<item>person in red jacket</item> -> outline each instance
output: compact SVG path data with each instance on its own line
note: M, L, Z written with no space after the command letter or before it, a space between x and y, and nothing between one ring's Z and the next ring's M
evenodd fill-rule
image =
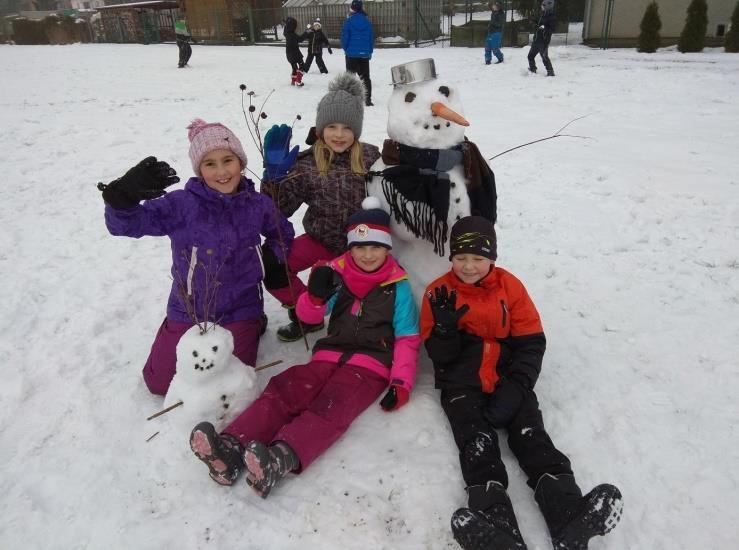
M511 502L507 494L508 478L501 456L496 429L506 429L509 446L525 473L547 524L555 549L586 549L590 538L608 533L620 519L622 500L620 490L611 484L598 485L584 497L575 480L569 459L555 447L545 429L534 388L541 368L546 342L539 314L521 281L507 271L495 265L497 250L495 231L490 221L480 216L468 216L457 221L450 232L451 270L427 286L421 314L421 335L434 366L436 387L441 389L441 403L449 421L459 452L460 464L468 495L468 506L453 513L451 524L455 539L465 550L495 548L499 550L525 549L526 545L519 530Z

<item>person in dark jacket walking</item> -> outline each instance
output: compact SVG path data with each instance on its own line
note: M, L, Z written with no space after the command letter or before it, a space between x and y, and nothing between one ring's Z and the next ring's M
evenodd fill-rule
M192 49L190 45L191 40L194 44L196 42L187 28L185 21L177 21L175 24L175 35L179 53L178 68L183 68L187 65L192 54Z
M493 53L497 59L496 64L504 62L504 57L500 49L502 41L502 36L505 19L505 14L501 0L497 0L491 4L491 19L488 27L488 31L485 48L485 61L486 65L491 64Z
M536 55L539 54L547 71L547 76L555 76L551 62L548 53L548 49L555 26L554 0L543 0L541 4L541 12L538 20L532 20L536 26L534 33L534 38L528 55L529 71L533 73L537 72L535 60Z
M341 35L341 43L345 53L346 70L358 74L364 84L366 92L365 105L370 106L374 105L371 99L372 93L372 87L370 75L370 61L373 53L374 35L372 24L363 9L362 0L351 0L350 13L343 25Z
M407 275L391 256L390 216L379 207L379 201L375 203L350 217L345 231L349 250L331 262L316 264L309 278L307 291L301 295L298 305L300 317L314 324L330 313L328 334L316 342L310 362L293 367L273 377L260 396L219 435L209 422L201 422L192 431L190 444L195 455L207 465L212 479L222 485L232 485L241 471L245 470L246 483L262 498L266 498L277 482L289 472L302 472L349 429L352 422L384 393L379 406L386 412L398 410L408 402L415 378L420 340L418 332L418 314Z
M266 253L283 261L294 235L292 225L283 215L276 211L270 198L257 192L253 182L242 175L247 165L247 158L239 139L224 125L196 119L188 126L190 145L189 155L196 176L189 179L184 189L165 193L165 188L179 181L175 171L166 164L150 156L108 185L99 184L105 204L105 223L111 235L139 238L146 236L168 236L171 242L172 262L171 275L173 280L164 320L160 327L143 370L143 376L149 391L164 396L176 372L176 346L183 334L197 323L218 323L232 332L234 339L234 354L247 365L255 365L259 339L265 325L261 284L264 277L262 256ZM262 245L261 234L267 238Z
M322 57L323 51L323 47L326 46L329 54L332 54L332 49L328 40L322 30L322 26L319 18L317 18L312 25L307 34L308 52L304 65L304 72L309 72L311 66L314 58L321 74L327 74L328 71Z
M309 137L311 148L297 156L297 161L281 160L280 154L289 159L289 140L292 133L286 125L288 145L281 145L277 139L278 151L274 164L289 167L282 172L267 167L267 174L262 183L262 190L272 196L278 208L290 218L303 203L308 206L302 220L305 233L295 239L288 258L289 277L286 276L285 266L272 257L267 257L265 288L287 308L290 322L276 331L280 340L288 342L299 340L306 333L323 329L323 321L313 324L300 323L294 308L297 298L307 288L296 275L311 267L316 261L333 259L346 250L346 234L344 230L348 216L359 209L366 195L365 178L366 172L381 155L376 146L358 141L362 133L364 89L362 82L355 74L344 72L333 79L317 108L315 126ZM271 157L270 134L280 130L275 126L265 135L265 157Z
M428 285L421 313L421 336L434 367L436 387L441 389L441 404L450 424L457 447L463 478L467 486L468 506L457 510L452 517L452 530L455 538L465 550L520 550L526 548L507 492L508 478L501 456L496 429L506 429L508 444L527 477L546 522L555 549L584 550L590 538L608 533L620 519L622 499L619 489L609 484L598 485L584 497L575 480L569 459L555 447L545 429L534 387L540 373L546 342L539 315L523 284L513 274L495 265L497 245L493 224L482 216L468 216L457 221L452 228L449 241L452 270Z
M286 40L286 57L291 66L291 85L298 86L303 86L302 78L305 71L303 56L298 44L309 36L307 32L299 36L296 32L298 22L295 18L289 17L285 20L284 31L283 33Z

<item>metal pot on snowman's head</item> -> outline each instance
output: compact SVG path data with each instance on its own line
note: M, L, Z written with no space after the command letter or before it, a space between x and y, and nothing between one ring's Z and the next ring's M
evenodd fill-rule
M388 134L390 138L402 144L420 148L432 148L437 149L450 148L464 141L464 130L469 124L462 114L462 106L457 89L438 79L433 58L428 58L409 62L391 68L392 82L394 87L389 104Z

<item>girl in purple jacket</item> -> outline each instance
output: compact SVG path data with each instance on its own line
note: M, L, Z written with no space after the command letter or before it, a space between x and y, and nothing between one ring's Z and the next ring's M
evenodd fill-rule
M184 189L165 193L165 188L179 181L174 169L150 156L108 185L99 185L104 194L106 226L111 234L136 238L147 236L168 236L171 242L173 282L167 306L167 314L160 327L143 370L144 379L151 393L165 395L176 370L176 346L183 334L197 322L218 323L233 332L235 355L247 365L255 365L259 338L265 327L261 282L264 276L262 255L267 249L272 256L283 259L294 237L292 225L274 206L270 198L257 192L252 181L243 176L248 159L238 138L224 125L196 119L188 128L190 145L189 154L196 177L189 178Z
M314 324L300 323L294 309L297 298L307 288L296 275L320 260L330 260L346 251L346 223L349 215L361 209L362 200L366 197L365 174L380 155L378 147L358 141L362 131L365 90L363 84L353 73L342 73L329 84L329 90L317 107L315 130L309 138L311 148L297 156L294 166L281 170L286 164L290 165L290 152L283 136L275 141L275 151L270 151L271 135L289 130L288 126L272 127L265 137L265 155L273 164L268 163L262 191L270 194L281 211L289 218L303 204L309 205L301 223L306 233L296 238L287 260L288 269L274 258L265 254L266 271L265 288L288 309L290 323L278 329L277 335L280 340L288 342L299 340L304 333L320 330L324 326L322 321Z
M310 276L307 291L300 296L297 305L298 315L307 322L315 323L330 313L327 335L316 342L311 359L307 364L297 365L273 377L260 396L220 434L209 422L201 422L192 431L190 445L196 456L208 466L211 478L221 485L232 485L241 471L246 471L246 481L263 499L288 472L301 472L343 435L355 419L384 393L380 406L386 411L396 410L407 403L414 383L420 341L417 310L407 275L391 256L390 218L375 198L373 207L350 216L346 233L349 251L331 261L317 263Z

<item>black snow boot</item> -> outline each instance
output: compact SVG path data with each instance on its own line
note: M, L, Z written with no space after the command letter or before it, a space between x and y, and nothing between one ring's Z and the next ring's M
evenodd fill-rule
M504 487L498 482L490 481L485 485L468 486L468 507L459 509L452 515L451 524L452 531L455 539L464 550L526 550L526 545L523 540L519 530L511 502Z
M543 514L551 536L553 548L557 550L587 550L589 540L596 535L603 536L612 530L620 520L623 506L622 496L618 488L609 484L602 484L597 486L584 496L575 481L574 476L565 474L556 476L545 474L539 479L535 492L535 499Z
M553 70L548 70L546 76L551 77L555 76L555 74Z
M208 466L211 479L222 485L231 485L244 468L243 451L239 441L233 436L229 434L218 434L214 426L208 422L201 422L193 428L190 438L190 446L195 455Z
M263 498L266 498L276 483L289 472L299 468L299 459L292 448L285 441L279 441L269 446L259 441L254 440L247 444L243 457L247 472L246 479L247 484Z
M532 73L536 73L537 71L537 67L535 66L529 66L528 70Z
M298 318L294 307L288 308L288 315L291 322L278 328L277 333L278 339L284 342L291 342L299 340L306 334L318 331L324 328L324 324L322 320L320 323L314 324L301 323Z

